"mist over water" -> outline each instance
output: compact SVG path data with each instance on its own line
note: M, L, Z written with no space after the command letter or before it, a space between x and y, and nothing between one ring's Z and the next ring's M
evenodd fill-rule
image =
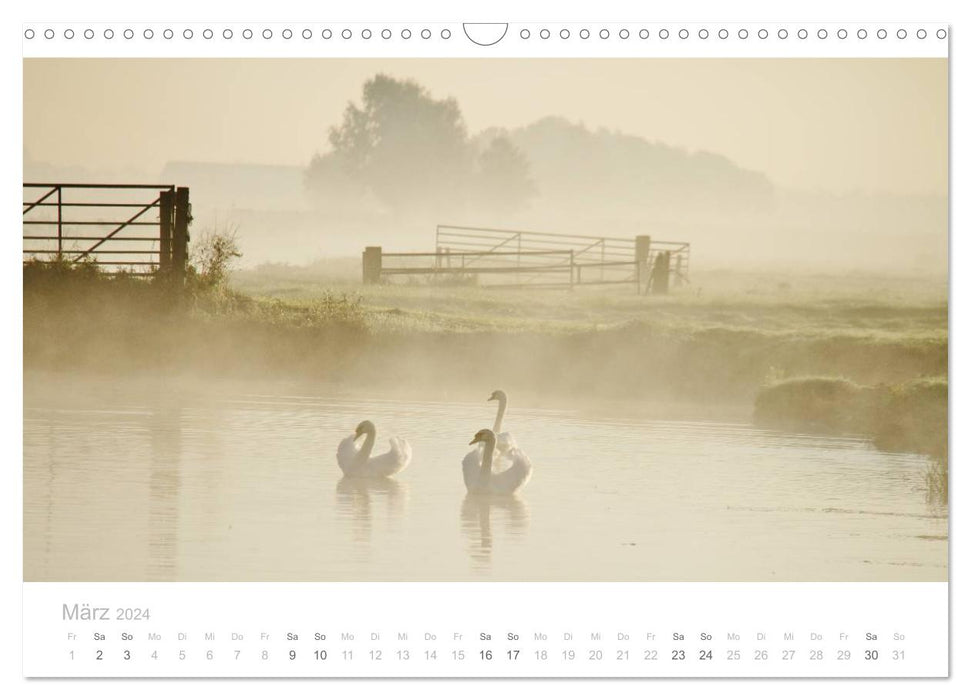
M923 482L928 460L920 456L877 452L863 440L800 435L760 430L741 424L591 417L578 410L546 410L512 404L505 425L534 462L534 477L522 494L510 497L466 496L459 465L474 431L492 422L495 404L276 393L200 386L158 396L103 382L66 397L33 381L25 403L25 580L216 580L220 581L435 580L665 580L946 580L947 512L927 501ZM342 479L334 458L337 443L364 417L377 423L379 450L393 434L409 439L415 460L395 481Z

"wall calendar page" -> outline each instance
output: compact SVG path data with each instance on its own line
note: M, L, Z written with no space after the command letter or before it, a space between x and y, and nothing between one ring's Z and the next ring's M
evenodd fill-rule
M22 441L22 683L31 691L60 691L49 679L259 679L616 679L617 683L697 679L940 679L929 687L951 690L950 563L949 401L951 26L939 12L923 20L845 19L630 18L468 21L332 16L319 7L302 21L84 15L22 20L22 262L18 298L22 419L9 442Z

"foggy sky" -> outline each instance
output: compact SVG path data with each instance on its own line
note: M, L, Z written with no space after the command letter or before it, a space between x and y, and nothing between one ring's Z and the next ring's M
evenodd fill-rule
M24 64L24 143L30 158L60 166L80 165L93 172L131 172L157 175L168 160L306 164L314 152L326 150L326 128L339 122L348 100L359 101L361 84L378 71L419 81L437 98L456 97L472 134L488 127L519 127L551 114L692 150L708 150L725 155L743 167L760 171L782 187L839 192L854 190L943 195L947 192L947 62L943 59L490 59L338 59L25 59Z

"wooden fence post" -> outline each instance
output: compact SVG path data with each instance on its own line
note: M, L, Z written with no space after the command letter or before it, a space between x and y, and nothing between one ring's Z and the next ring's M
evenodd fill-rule
M159 246L159 272L163 275L167 275L171 271L172 259L172 235L175 194L172 190L160 191L159 202L160 211L159 216L160 225Z
M655 259L651 290L655 294L667 294L669 287L670 263L670 252L659 252Z
M62 189L59 185L57 188L57 248L58 252L57 257L59 263L61 261L63 253L62 224Z
M363 280L363 284L379 284L381 279L382 261L382 247L378 246L370 246L365 248L362 258Z
M179 186L175 193L175 224L172 241L172 267L174 280L179 284L184 284L187 262L189 236L188 227L191 220L189 196L189 188Z
M651 236L643 235L635 236L635 252L636 274L637 292L640 294L643 273L647 271L647 267L650 253Z

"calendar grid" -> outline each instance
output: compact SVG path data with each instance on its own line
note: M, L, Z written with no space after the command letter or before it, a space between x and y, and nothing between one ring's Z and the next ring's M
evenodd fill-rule
M25 631L24 674L30 676L222 677L227 676L368 677L783 677L947 677L947 583L895 584L238 584L76 584L26 583L24 589L25 616L33 622ZM458 601L483 600L480 609L468 609Z

